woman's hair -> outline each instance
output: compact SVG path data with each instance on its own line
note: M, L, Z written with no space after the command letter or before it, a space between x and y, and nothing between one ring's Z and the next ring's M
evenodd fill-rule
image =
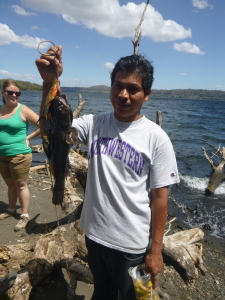
M3 91L7 89L8 86L12 85L17 87L20 88L16 81L12 80L14 79L8 78L10 79L6 79L3 83L2 88ZM5 101L4 97L2 97L3 103L5 103Z
M119 60L114 67L114 68L111 74L111 85L112 85L115 79L116 75L119 71L126 73L134 73L141 77L142 79L142 85L144 90L145 96L148 92L150 88L151 89L153 81L153 75L154 69L151 63L141 55L130 55L132 56L128 56L120 58Z

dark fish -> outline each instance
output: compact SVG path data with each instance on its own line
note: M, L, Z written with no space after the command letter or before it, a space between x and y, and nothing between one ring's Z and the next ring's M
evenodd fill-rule
M54 94L54 98L47 96L40 121L42 125L41 132L42 130L43 147L46 154L48 158L50 167L50 172L53 174L55 181L53 189L53 196L52 200L53 204L58 205L62 205L64 194L65 182L65 178L69 173L69 159L68 157L71 145L69 144L73 143L68 139L73 135L73 136L77 135L77 130L71 128L73 116L73 114L66 96Z
M66 97L62 95L63 96L58 96L51 101L50 106L48 111L49 119L46 125L47 126L46 131L49 141L49 145L46 154L48 156L50 168L51 173L54 175L55 183L53 189L53 196L52 200L53 204L57 205L62 204L64 195L65 178L69 173L69 161L68 157L71 145L66 142L66 135L71 135L71 127L73 115Z

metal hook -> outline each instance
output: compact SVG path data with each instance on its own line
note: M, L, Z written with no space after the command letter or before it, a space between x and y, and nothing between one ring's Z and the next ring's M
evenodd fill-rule
M51 41L47 40L45 41L41 41L38 45L38 49L37 47L38 52L42 55L51 56L55 56L57 54L58 50L58 48L56 51L49 54L47 54L41 53L39 49L41 44L44 43L49 42L47 43L51 43L55 48L55 44Z

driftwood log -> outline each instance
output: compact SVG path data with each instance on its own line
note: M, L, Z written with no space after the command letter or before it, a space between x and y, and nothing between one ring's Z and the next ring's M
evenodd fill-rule
M87 250L85 244L84 232L79 228L78 224L83 201L83 191L80 191L78 187L86 188L86 176L88 167L87 163L87 159L77 153L72 149L69 156L72 169L71 175L66 179L63 208L65 215L61 220L45 225L45 232L42 236L31 239L29 243L14 245L7 245L0 247L0 267L6 270L15 270L19 273L13 285L6 293L7 299L24 300L28 299L32 288L36 286L51 273L58 269L65 269L69 275L70 281L68 288L68 298L72 298L76 292L77 280L92 284L92 275L87 264ZM169 235L165 234L163 241L163 256L166 263L172 264L183 279L187 284L197 279L199 268L203 274L205 271L202 260L202 245L197 242L203 238L203 231L199 229L195 228L193 229L184 231ZM66 228L62 225L68 224L74 235L72 239L68 234Z
M206 189L205 190L205 194L207 195L211 195L216 189L225 179L225 147L222 147L222 149L218 148L203 140L203 142L204 142L215 150L215 152L213 152L211 157L210 158L203 146L202 150L205 157L209 163L212 169L210 176L208 185ZM220 161L217 165L216 162L212 159L215 159L215 158Z
M202 253L203 255L203 248L202 244L196 242L203 239L204 235L203 231L198 228L194 228L189 230L177 232L169 236L164 235L163 242L163 253L164 261L171 263L180 274L183 279L187 284L192 282L198 278L198 269L205 275L206 270L203 264Z
M8 299L21 300L28 300L32 287L36 286L45 278L57 268L65 268L69 275L69 277L73 279L73 287L74 285L74 279L92 284L92 275L86 264L80 260L73 258L77 254L76 243L68 237L64 228L60 226L53 231L38 238L32 239L29 243L5 246L0 248L0 258L1 264L9 269L15 269L18 273L17 277L12 287L7 292Z

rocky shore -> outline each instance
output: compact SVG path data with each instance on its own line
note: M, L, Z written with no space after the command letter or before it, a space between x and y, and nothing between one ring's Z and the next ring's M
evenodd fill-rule
M172 265L166 265L158 277L158 286L160 299L177 300L197 299L201 300L206 299L225 299L225 240L210 236L209 232L205 231L205 238L199 242L203 244L203 257L204 265L207 271L204 275L199 272L198 279L190 285L186 285L182 278ZM31 220L25 230L15 233L13 229L17 221L15 218L9 218L1 221L0 247L7 245L14 245L20 243L28 242L31 238L42 234L41 230L36 229L45 226L56 220L57 213L55 207L51 202L51 197L50 182L45 172L39 174L35 173L30 173L29 179L29 183L31 195L30 210ZM57 271L47 278L38 286L34 288L30 296L29 300L51 300L55 299L60 300L68 300L67 295L68 279L67 274L61 271ZM73 300L90 300L92 294L93 286L78 281L78 286L76 291L77 295ZM0 212L3 212L7 206L7 195L6 186L0 176ZM171 234L179 230L189 229L184 227L182 223L176 220L172 223ZM167 219L171 219L174 217L171 211ZM3 270L2 266L0 263L0 277ZM20 212L19 204L17 211ZM69 231L68 224L65 225ZM0 299L5 299L1 295Z

